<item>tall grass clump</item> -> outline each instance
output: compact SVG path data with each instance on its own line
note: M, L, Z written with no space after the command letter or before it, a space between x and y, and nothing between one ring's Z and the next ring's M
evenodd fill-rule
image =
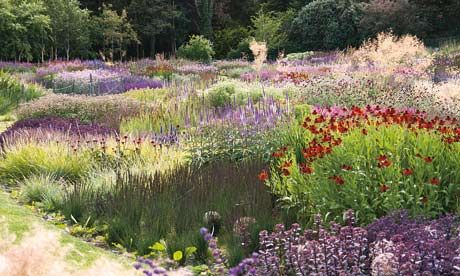
M46 91L37 85L20 83L20 81L9 74L2 71L0 71L0 115L2 115L12 111L20 104L26 102L36 99L44 95Z
M371 39L365 42L356 50L351 52L351 59L353 63L369 64L375 66L384 66L393 69L399 67L409 67L418 68L423 71L430 65L431 61L430 53L419 39L411 35L406 35L398 37L391 33L379 33L375 39Z
M45 175L41 174L36 175L32 175L21 181L17 184L20 186L20 200L26 203L31 203L40 204L45 210L50 211L56 210L62 203L63 197L63 193L66 183L62 180L57 179L55 176L48 174Z
M15 184L19 181L26 179L35 175L53 175L58 179L62 179L68 181L75 181L79 180L88 173L92 165L92 161L89 155L84 152L75 152L68 146L58 143L49 141L46 145L33 142L18 143L10 147L7 146L3 151L4 156L0 161L0 175L2 179L11 185Z
M252 217L259 223L272 222L272 202L270 193L266 187L257 182L257 172L264 166L259 162L251 162L244 165L238 166L228 162L222 162L199 169L185 165L158 173L152 174L127 171L118 174L109 189L92 187L92 183L85 183L68 191L64 205L71 203L79 214L66 212L83 220L89 217L101 223L107 224L109 242L119 243L130 250L137 250L140 254L148 253L148 247L161 239L165 239L170 244L187 241L191 244L183 244L184 247L193 245L199 247L195 238L197 229L206 224L214 225L216 234L231 236L235 222L242 217ZM80 203L75 206L75 201Z

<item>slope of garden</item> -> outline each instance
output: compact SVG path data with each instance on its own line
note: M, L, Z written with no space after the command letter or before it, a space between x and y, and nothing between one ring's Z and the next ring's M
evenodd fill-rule
M182 272L204 275L420 275L460 275L460 170L459 49L454 44L436 51L430 50L412 36L395 37L390 34L380 34L377 39L345 52L293 54L271 63L265 61L266 47L253 41L254 63L242 60L200 63L183 60L145 60L112 64L96 61L51 62L40 65L2 62L0 77L0 127L9 126L0 136L0 180L16 202L30 207L53 222L67 225L71 234L87 241L138 257L134 267L147 275L164 274L187 266ZM202 38L195 38L184 49L198 47ZM30 229L21 219L15 227ZM12 208L9 198L6 202L5 212ZM82 259L93 259L91 254Z

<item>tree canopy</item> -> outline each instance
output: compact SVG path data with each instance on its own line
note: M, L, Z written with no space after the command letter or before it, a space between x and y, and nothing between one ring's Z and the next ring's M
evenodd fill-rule
M341 49L358 44L382 31L392 30L395 35L413 34L433 46L443 40L460 38L460 1L454 0L251 0L81 0L0 0L0 60L43 61L49 59L95 58L120 59L151 57L160 52L173 56L181 45L187 43L192 35L200 35L211 40L217 57L238 56L238 52L247 48L247 41L253 38L267 42L271 58L282 52Z

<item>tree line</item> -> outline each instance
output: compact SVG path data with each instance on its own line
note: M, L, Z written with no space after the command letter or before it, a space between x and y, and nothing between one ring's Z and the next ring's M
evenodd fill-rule
M198 34L212 41L214 50L217 58L233 58L250 57L249 44L250 39L267 42L270 57L275 57L281 52L287 53L314 50L335 50L357 45L380 32L392 30L396 35L413 34L433 45L446 38L460 38L460 1L456 0L103 0L0 0L0 60L43 61L52 59L93 58L103 58L107 60L124 60L133 58L152 57L157 53L175 54L178 47L186 42L191 35Z

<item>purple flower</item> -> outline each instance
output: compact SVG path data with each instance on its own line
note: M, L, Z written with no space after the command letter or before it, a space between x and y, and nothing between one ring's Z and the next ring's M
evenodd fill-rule
M320 227L315 230L306 230L302 233L299 225L295 225L287 231L282 225L277 225L273 233L262 231L260 235L260 249L258 254L244 260L240 264L229 271L230 275L310 275L314 274L331 275L360 275L364 274L381 275L417 275L421 274L434 275L456 275L460 273L460 249L459 218L452 215L433 220L429 220L418 218L410 218L406 212L399 212L382 218L365 228L353 227L355 219L353 211L348 211L345 215L348 226L342 227L334 223L331 232L321 227L318 218L316 223Z

